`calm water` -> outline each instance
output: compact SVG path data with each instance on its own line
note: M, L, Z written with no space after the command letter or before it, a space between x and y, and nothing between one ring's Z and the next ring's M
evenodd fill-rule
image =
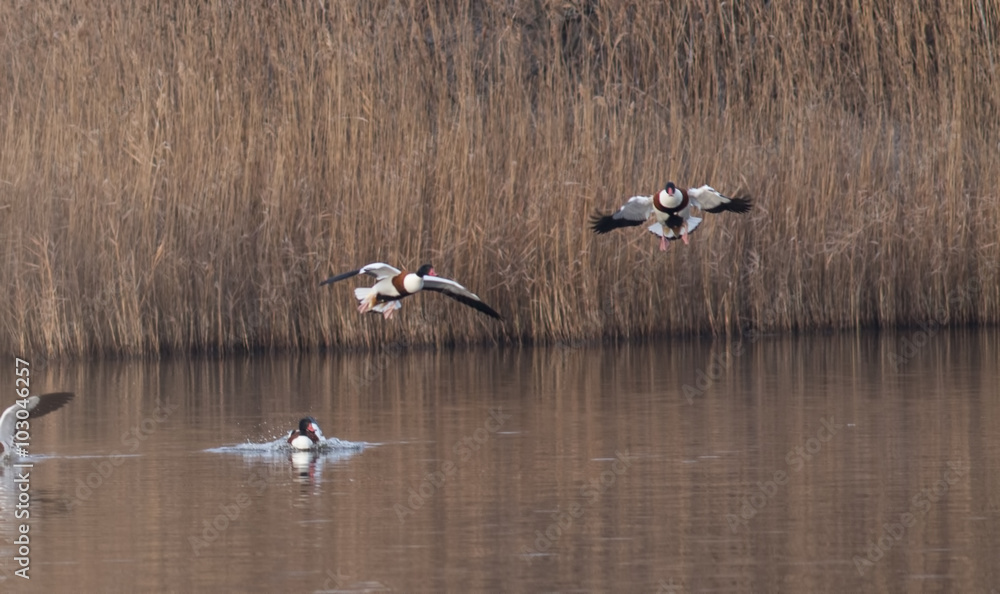
M74 365L32 369L35 392L74 390L76 401L32 425L30 491L30 583L14 576L17 490L12 466L0 478L0 590L14 591L138 592L142 591L651 592L1000 592L1000 331L983 330L827 337L665 341L647 345L441 352L387 349L381 353ZM294 459L288 452L217 449L247 443L264 444L288 430L306 413L315 416L328 436L368 444L362 449ZM12 360L0 370L0 381L13 386Z

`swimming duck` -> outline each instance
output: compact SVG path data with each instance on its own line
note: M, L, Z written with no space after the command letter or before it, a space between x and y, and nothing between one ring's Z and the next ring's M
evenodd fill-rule
M667 240L682 239L685 244L689 244L688 235L694 231L703 220L691 215L690 207L693 206L705 212L716 213L727 211L738 213L746 213L753 207L750 197L727 197L708 185L686 190L679 188L672 182L668 182L664 189L651 196L633 196L616 212L610 215L597 214L591 218L591 229L598 234L607 233L617 228L640 225L647 221L651 215L655 215L656 222L649 227L649 231L660 237L660 251L667 251Z
M314 418L310 417L306 417L299 421L298 429L291 431L287 441L293 448L300 450L307 450L311 449L325 439L320 428Z
M349 271L329 278L323 281L320 286L337 282L363 273L375 278L377 282L371 287L357 287L354 294L359 301L358 311L363 314L369 311L382 313L385 319L390 319L396 309L402 308L399 300L423 290L427 290L439 292L496 319L504 319L496 311L481 301L479 297L455 281L437 276L431 264L424 264L415 272L402 271L384 263L372 263L356 270Z
M0 454L9 454L15 450L14 444L18 421L33 420L59 409L74 398L74 393L58 392L26 397L23 406L20 400L6 409L0 417ZM27 418L18 417L18 410L26 410L28 414Z

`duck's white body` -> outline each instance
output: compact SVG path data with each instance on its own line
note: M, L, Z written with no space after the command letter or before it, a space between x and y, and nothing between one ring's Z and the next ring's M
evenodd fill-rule
M421 291L424 287L424 279L416 273L405 273L400 280L398 270L394 275L381 277L372 287L359 287L354 290L355 295L359 302L359 312L374 311L382 314L387 319L391 318L394 312L402 307L400 300L404 297Z
M308 437L304 435L300 435L291 440L290 445L294 448L300 450L308 450L313 448L316 444Z

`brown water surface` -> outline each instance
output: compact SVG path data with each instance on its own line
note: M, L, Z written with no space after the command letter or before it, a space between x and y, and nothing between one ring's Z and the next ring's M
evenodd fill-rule
M1000 331L933 329L825 337L674 340L639 345L563 346L532 350L411 351L393 346L378 353L35 366L31 378L35 393L70 389L78 395L68 407L32 423L30 485L30 582L16 576L18 470L7 464L0 481L0 589L6 591L173 592L387 591L406 592L1000 592ZM327 435L367 446L296 458L287 451L231 447L246 443L265 444L289 430L304 414L314 415ZM13 361L0 371L0 381L13 387Z

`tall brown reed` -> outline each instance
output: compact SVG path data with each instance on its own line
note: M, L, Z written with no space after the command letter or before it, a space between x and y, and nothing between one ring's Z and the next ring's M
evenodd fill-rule
M692 3L545 2L419 3L389 1L316 3L136 2L107 6L68 0L55 4L4 4L0 9L3 74L0 97L0 270L10 289L0 308L0 343L10 350L47 356L372 346L387 341L442 344L484 341L539 341L668 333L731 332L747 325L779 330L899 325L920 322L996 323L1000 315L1000 108L1000 14L994 2L879 3L862 10L838 2ZM754 194L758 206L749 216L710 215L689 246L659 254L653 237L637 228L595 238L585 224L593 208L613 209L632 194L654 192L668 180ZM503 326L435 295L411 299L394 323L356 315L349 286L317 287L326 275L378 260L409 267L428 260L506 314Z

